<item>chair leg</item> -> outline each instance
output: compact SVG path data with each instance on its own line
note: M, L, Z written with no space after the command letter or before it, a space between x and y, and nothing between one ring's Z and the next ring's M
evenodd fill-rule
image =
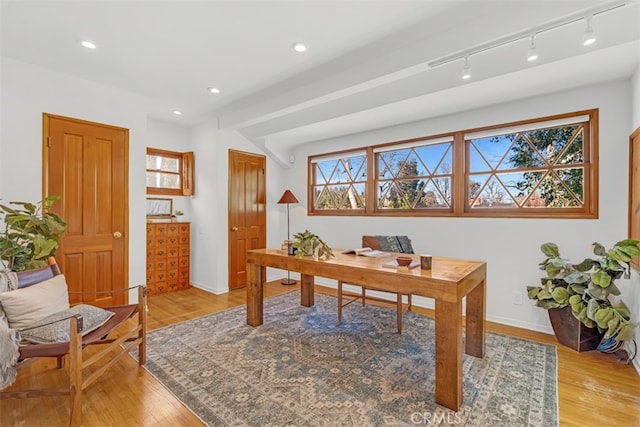
M69 347L69 389L71 409L70 422L70 426L78 426L82 424L82 338L80 331L77 330L77 319L73 316L70 320L70 333L71 337Z
M338 300L338 323L341 323L342 313L342 293L343 283L340 279L338 282L338 296L337 294Z
M146 329L147 303L146 288L142 287L138 287L138 320L140 331L139 329L138 335L140 342L138 349L138 362L139 366L143 366L146 361Z
M410 294L406 295L408 296L408 310L411 311L412 307L412 295Z
M363 285L361 288L362 301L362 305L363 307L365 306L366 298L366 289Z
M397 326L398 334L402 333L403 312L402 301L402 295L401 293L397 293Z

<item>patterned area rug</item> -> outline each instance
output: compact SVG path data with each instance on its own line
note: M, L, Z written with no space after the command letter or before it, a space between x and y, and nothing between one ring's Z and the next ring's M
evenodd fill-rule
M395 309L367 305L353 304L345 309L342 324L337 324L337 302L335 297L316 293L314 308L300 307L300 294L296 291L265 300L265 324L255 328L246 325L246 307L239 307L149 332L146 369L209 426L404 426L429 425L506 426L558 426L557 411L556 350L553 346L491 333L486 335L486 356L481 359L463 355L464 393L462 411L454 412L436 404L434 398L434 320L411 312L405 313L403 335L396 334Z

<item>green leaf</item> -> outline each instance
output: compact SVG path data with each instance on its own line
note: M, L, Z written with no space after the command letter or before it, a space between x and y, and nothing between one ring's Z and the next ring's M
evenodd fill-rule
M607 325L607 331L605 335L606 337L610 337L614 335L614 334L618 332L620 324L620 320L617 316L613 316L609 321Z
M554 243L546 243L541 245L541 250L548 258L552 258L559 257L559 253L558 246Z
M625 325L621 327L619 332L617 336L616 337L616 341L625 341L629 340L633 338L633 330L635 325L627 324L625 324Z
M588 287L588 286L582 283L578 284L574 283L575 284L572 284L568 287L576 294L580 294L580 295L584 294Z
M602 270L599 270L591 274L591 279L593 283L603 288L606 288L611 282L611 278L606 272Z
M598 256L604 256L606 255L606 251L604 247L604 246L597 242L595 242L592 244L593 248L593 253Z
M628 262L631 260L631 256L630 256L623 251L619 249L614 247L608 253L611 258L617 261Z
M613 307L618 314L623 318L628 321L630 318L630 312L628 308L624 302L620 301L617 305L613 306Z
M615 317L615 316L611 308L596 309L594 316L590 318L596 322L599 328L604 329L608 329L608 325L610 320Z
M597 299L592 299L588 301L587 305L586 316L590 319L596 321L597 321L596 316L597 311L600 309L600 305Z
M586 258L581 263L574 265L575 269L581 272L585 272L591 270L593 266L596 262L592 259Z
M560 287L556 287L552 292L552 296L554 300L560 304L567 305L569 302L570 293L564 288Z
M545 288L540 288L540 289L536 297L539 300L548 300L553 299L552 294Z
M537 299L537 296L541 288L540 287L528 286L527 287L527 295L529 299Z
M640 247L639 249L637 245L627 245L623 246L618 246L618 249L631 257L640 255Z
M582 296L577 294L575 295L571 295L569 298L569 304L571 304L573 306L579 304L581 304L582 300Z
M545 299L543 300L538 300L536 304L538 306L545 309L562 308L566 306L559 303L552 299Z
M546 267L545 269L547 274L550 278L555 278L560 272L561 270L562 269L552 263L549 263Z
M587 294L594 298L596 298L600 300L604 300L608 299L609 292L609 288L602 288L598 286L593 283L590 283L587 290Z

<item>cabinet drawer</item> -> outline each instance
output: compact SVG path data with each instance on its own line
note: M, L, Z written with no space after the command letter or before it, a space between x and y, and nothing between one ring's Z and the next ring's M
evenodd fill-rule
M165 282L167 278L167 272L164 270L160 271L155 271L154 274L154 282L158 283L163 282Z

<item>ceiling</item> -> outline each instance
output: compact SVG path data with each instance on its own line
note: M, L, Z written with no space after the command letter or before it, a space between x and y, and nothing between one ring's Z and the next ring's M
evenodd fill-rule
M265 1L1 1L1 55L139 94L148 99L148 117L189 127L217 117L220 129L237 131L269 151L284 154L300 144L446 114L593 83L630 77L640 62L640 10L636 1L537 1L515 0L487 1L396 1ZM472 79L460 79L464 60L429 68L430 61L514 34L531 31L565 16L582 13L597 5L627 3L613 10L593 16L592 24L599 40L589 48L581 45L585 19L537 34L536 43L541 58L529 64L525 57L530 40L525 38L470 56ZM308 44L308 51L296 54L290 46L298 41ZM90 51L78 43L86 38L98 46ZM207 87L218 87L220 94L208 93Z

